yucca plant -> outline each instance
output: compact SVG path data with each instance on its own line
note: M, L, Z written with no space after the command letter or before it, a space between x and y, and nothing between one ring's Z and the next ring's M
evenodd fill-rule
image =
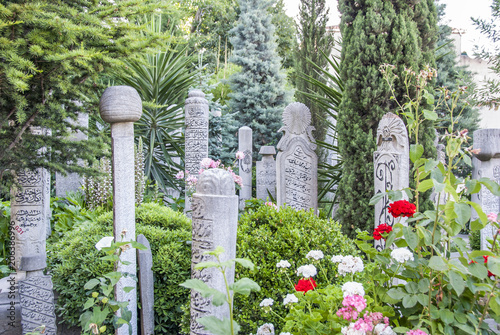
M189 88L194 84L196 70L192 67L193 57L187 54L187 46L172 37L167 44L155 53L151 54L145 54L141 60L126 62L127 75L119 77L119 81L136 89L143 102L143 114L141 118L135 125L135 131L136 139L142 137L144 152L145 173L146 177L156 181L164 192L167 187L179 188L178 183L174 176L182 167L182 161L184 157L184 136L182 130L184 126L184 119L183 106ZM149 20L149 29L157 33L162 33L162 25L161 16L152 16ZM165 33L174 36L173 31Z
M331 216L334 206L337 201L336 196L329 198L328 193L335 191L342 175L342 162L341 158L338 154L336 123L338 108L342 99L343 85L339 75L340 71L337 56L333 55L329 57L322 52L323 57L328 61L328 67L323 68L308 60L314 66L317 73L321 78L319 80L311 76L303 76L304 79L320 89L321 94L314 92L302 92L308 97L317 103L322 108L326 111L327 116L323 121L327 127L327 132L325 141L316 141L318 146L327 152L336 154L337 158L336 162L330 163L327 161L319 162L318 167L318 184L320 187L318 194L318 202L325 205L327 209L327 216Z

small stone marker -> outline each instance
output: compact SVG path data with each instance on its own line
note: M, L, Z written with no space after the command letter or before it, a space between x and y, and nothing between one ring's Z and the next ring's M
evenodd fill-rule
M216 260L211 256L203 255L205 251L213 250L218 246L222 246L226 252L220 256L222 262L236 257L236 235L238 215L238 198L235 194L235 188L233 178L229 172L221 169L210 169L205 171L200 175L192 201L192 278L203 280L211 287L226 293L225 284L221 273L214 268L199 270L194 270L195 265L201 262ZM204 316L211 315L221 319L230 317L227 305L216 307L211 304L211 299L203 298L199 292L191 291L191 335L206 335L211 333L205 330L196 320ZM234 267L226 270L226 275L229 285L234 282Z
M201 168L200 164L203 159L208 157L208 139L209 117L209 107L208 102L205 98L205 94L200 90L191 90L185 102L185 170L191 174L197 176ZM186 195L185 204L185 212L189 212L191 209L191 203L189 197Z
M142 114L142 102L136 90L128 86L115 86L106 88L100 100L100 113L103 120L111 124L112 149L113 157L113 203L114 241L135 241L135 199L134 148L134 122L139 120ZM130 324L133 335L137 335L137 298L136 281L130 277L122 277L115 287L115 296L117 301L128 301L127 309L132 312L132 318ZM121 261L126 261L131 264L125 265L120 263L116 271L136 276L136 252L132 247L120 254ZM129 335L129 326L125 324L116 330L116 335ZM124 287L134 287L128 293L124 291ZM118 310L116 315L120 315Z
M154 287L153 272L152 268L153 264L151 248L150 244L144 235L141 234L137 236L137 242L143 244L148 250L143 250L137 249L137 255L139 270L139 283L140 291L141 313L141 335L154 335Z
M376 135L377 149L373 154L374 160L375 194L384 193L388 190L400 190L409 187L409 143L407 130L402 120L396 115L392 113L388 113L383 116L378 126ZM390 204L389 198L386 194L375 206L375 227L385 223L391 226L395 225L395 220L388 211L389 204ZM375 242L375 247L378 251L385 249L385 241L382 239ZM401 223L405 224L406 218L402 218ZM403 195L407 194L403 192Z
M478 179L486 177L500 183L500 129L481 129L474 132L474 141L473 145L474 149L480 149L480 152L473 159L473 178ZM472 200L480 205L486 215L492 212L496 214L500 213L500 198L492 194L486 187L482 186L480 192L472 195ZM488 250L490 243L487 242L487 239L493 239L496 229L489 223L481 231L481 250ZM477 214L473 209L471 219L474 220L478 218Z
M276 161L277 167L277 203L280 208L285 204L298 210L306 210L313 209L317 213L317 156L315 152L316 146L312 134L313 126L311 126L311 113L305 104L295 102L288 105L283 112L283 120L284 126L278 131L284 131L285 133L278 143L277 147L279 151Z
M21 321L23 332L23 334L34 331L37 328L43 325L46 327L44 334L48 334L55 335L57 332L54 304L53 284L52 286L51 276L44 276L40 270L40 273L34 276L29 277L25 280L19 281L19 290L21 309Z
M252 136L252 129L246 126L239 128L238 135L238 150L244 153L244 158L239 160L239 175L242 179L242 187L239 192L239 206L240 210L244 210L245 206L245 200L248 200L252 198L252 165L253 167L252 150L253 143Z
M262 160L256 162L256 186L257 198L266 201L269 197L269 193L273 199L276 199L276 162L273 155L275 155L276 151L274 146L262 146L259 152L260 155L262 155Z

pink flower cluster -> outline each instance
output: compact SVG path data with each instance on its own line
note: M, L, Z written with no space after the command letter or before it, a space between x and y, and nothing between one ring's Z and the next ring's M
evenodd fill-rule
M345 297L342 303L344 307L338 310L336 314L340 317L344 318L346 320L356 320L358 317L358 313L362 311L362 310L366 308L366 300L362 296L358 295L349 295Z
M490 221L494 222L498 222L497 221L498 218L496 213L491 212L491 213L487 215L487 219Z
M202 169L200 172L200 174L202 173L204 169L214 168L218 168L219 167L221 163L220 160L216 161L213 160L209 158L204 158L200 163L200 165Z
M275 204L271 202L265 202L266 207L267 206L270 206L276 209L278 209L278 206Z
M427 333L419 329L415 330L411 330L406 333L406 335L428 335Z
M239 175L235 174L231 167L226 167L222 164L220 160L215 161L210 158L204 158L200 163L201 168L198 173L201 174L207 169L220 168L226 169L229 173L230 172L234 182L243 188L242 179ZM189 174L189 171L179 171L174 178L178 179L182 179L186 178L186 184L190 187L194 187L197 181L197 177Z
M394 334L389 326L389 320L387 317L383 317L382 313L376 312L370 313L366 312L363 318L361 318L354 323L352 323L346 328L341 332L347 334L349 330L360 332L364 334L375 331L379 333L380 331L385 330L388 335L389 334ZM386 327L389 327L386 331Z

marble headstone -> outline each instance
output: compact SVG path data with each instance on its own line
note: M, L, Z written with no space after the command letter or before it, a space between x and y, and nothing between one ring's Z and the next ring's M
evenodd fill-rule
M135 241L135 189L134 142L134 122L139 120L142 114L142 102L140 96L134 88L127 86L115 86L106 88L100 100L100 113L103 120L111 124L113 179L113 228L115 241ZM133 335L137 335L137 283L131 276L123 276L115 286L115 297L117 301L128 301L127 309L132 312L130 327ZM119 263L116 270L124 274L136 275L136 252L132 247L120 253L120 260L128 262L128 264ZM116 329L116 335L129 335L129 325L126 324ZM134 287L129 292L125 292L124 287ZM121 315L119 310L116 315Z
M373 153L374 166L375 194L384 193L389 190L401 190L409 186L409 143L407 130L402 120L396 115L392 113L386 113L379 123L376 136L377 150ZM386 194L375 206L375 227L384 223L392 226L397 222L388 211L390 202L389 198ZM385 240L375 241L375 248L378 250L385 248ZM406 218L402 218L401 223L405 224Z
M45 276L41 273L34 276L28 277L28 278L19 282L19 291L21 310L21 321L23 332L23 334L34 331L37 328L43 325L45 326L45 330L43 334L56 335L57 331L54 303L53 285L50 276Z
M192 201L192 278L203 280L211 287L226 292L225 284L221 273L214 268L199 270L194 269L195 265L201 262L216 260L211 256L203 254L204 252L213 250L218 246L222 246L226 252L220 257L222 262L236 257L236 237L238 214L238 198L235 194L235 188L233 178L229 172L221 169L210 169L205 171L200 175ZM201 317L211 315L221 319L229 317L228 307L223 305L218 307L212 306L211 299L203 298L197 291L191 291L191 322L190 326L192 335L212 334L207 331L196 320ZM226 270L226 274L229 284L234 283L234 267Z
M143 250L137 249L137 256L139 271L140 300L141 304L141 335L154 335L154 282L152 266L153 266L151 247L149 242L144 235L141 234L137 236L137 242L145 246L148 250Z
M473 159L473 178L478 179L486 177L500 183L500 129L481 129L474 132L474 149L480 149L480 151ZM496 214L500 213L500 198L492 194L486 187L482 186L480 192L472 195L472 200L480 205L484 213L487 215L492 212ZM494 227L489 224L481 230L481 249L487 251L489 244L486 239L493 239L495 231ZM478 218L477 214L473 209L471 218L474 220Z
M298 210L306 210L313 209L317 212L317 164L318 159L315 151L316 147L312 133L314 128L311 124L311 113L305 104L295 102L288 105L285 109L282 117L284 126L279 130L285 133L278 143L277 148L279 151L276 161L277 167L277 203L280 208L285 204Z
M276 199L276 162L274 158L276 151L274 146L262 146L259 152L260 155L262 155L262 160L256 162L256 186L257 198L266 201L269 197L269 193L273 199Z
M242 211L245 207L245 200L248 200L252 198L252 168L253 164L252 155L252 148L253 144L252 137L252 129L246 126L239 128L238 135L238 150L244 153L244 158L239 160L239 175L242 179L242 186L239 192L239 207Z

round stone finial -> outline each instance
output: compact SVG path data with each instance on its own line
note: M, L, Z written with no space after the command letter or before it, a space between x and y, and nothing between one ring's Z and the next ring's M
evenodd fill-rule
M190 90L188 94L188 97L185 102L185 105L198 104L207 105L208 107L208 102L205 97L205 95L201 90L195 89L194 90Z
M283 123L287 126L289 131L294 134L299 135L305 133L307 129L311 124L311 114L309 108L305 104L298 102L293 102L286 107L283 113L282 117Z
M101 116L104 121L109 123L126 122L134 122L139 120L142 114L142 101L137 91L133 88L129 86L113 86L107 88L101 97L99 107Z
M213 195L235 195L235 189L234 180L232 176L228 171L221 169L208 169L203 172L199 177L196 186L196 193L202 194Z

